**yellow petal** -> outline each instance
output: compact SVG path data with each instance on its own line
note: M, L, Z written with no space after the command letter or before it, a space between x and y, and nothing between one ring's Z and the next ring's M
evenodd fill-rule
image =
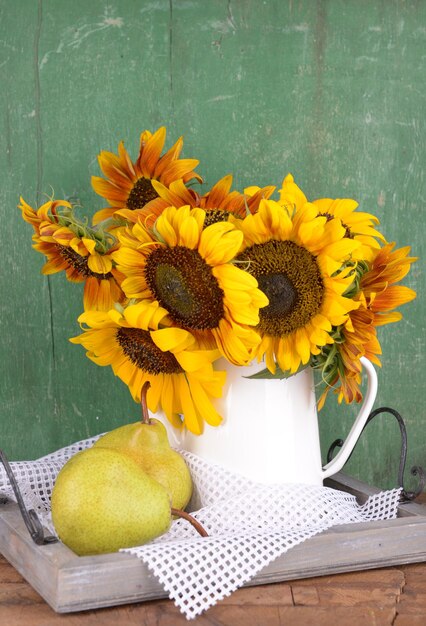
M139 267L143 262L143 257L140 252L137 251L123 245L121 248L112 254L113 260L117 263L118 267L127 267L132 268Z
M298 208L302 207L307 201L307 199L305 195L295 182L293 176L290 174L288 174L283 181L281 190L279 190L280 196L280 203L284 205L290 205L291 207Z
M217 426L221 423L222 419L221 415L216 411L203 387L194 376L189 375L188 377L190 385L192 397L199 413L206 422L212 426Z
M310 358L311 352L311 344L304 328L300 328L302 329L297 329L295 339L295 345L297 352L300 357L302 364L307 364Z
M258 285L257 280L249 273L231 264L223 264L212 268L213 275L217 278L223 289L243 290L246 291L249 289L256 289Z
M181 375L179 382L180 387L179 390L180 399L182 404L182 410L184 418L184 423L189 431L197 435L203 433L203 426L202 422L198 417L186 378Z
M91 271L95 273L104 275L109 273L112 269L112 265L111 258L108 256L95 253L96 254L90 254L88 258L88 266Z
M178 245L193 249L197 248L198 242L199 242L200 232L199 226L195 218L190 215L179 230L179 240Z
M160 350L164 352L173 352L187 349L189 347L194 344L194 337L187 331L183 329L174 327L170 327L168 328L162 329L155 331L151 331L151 338Z
M196 350L186 351L174 355L179 363L186 372L194 372L203 368L210 363L210 351Z
M213 266L222 263L227 263L237 254L241 246L243 239L243 233L235 228L230 222L220 222L211 225L202 231L200 239L199 248L200 253L207 263Z
M82 241L89 252L91 254L93 254L94 251L96 246L96 242L94 240L84 237L83 236Z
M122 284L122 288L126 295L130 298L137 298L141 299L146 298L152 298L152 295L146 284L145 278L142 276L136 276L134 277L130 277L124 280Z
M124 317L130 327L139 328L144 330L153 329L157 329L159 325L167 315L167 311L163 308L159 306L158 302L141 302L127 307L124 311Z

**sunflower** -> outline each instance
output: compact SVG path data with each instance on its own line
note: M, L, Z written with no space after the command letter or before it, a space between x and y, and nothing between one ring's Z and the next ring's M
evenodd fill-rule
M204 228L206 212L199 208L183 207L167 207L156 221L152 231L140 222L120 235L121 247L112 255L118 268L126 277L121 286L129 298L156 300L167 310L174 324L200 335L206 342L210 338L215 341L222 355L234 364L243 365L251 360L250 352L260 339L251 327L259 322L259 307L267 305L267 299L257 287L257 282L252 276L230 262L240 248L244 235L229 222L218 222Z
M378 357L382 352L377 335L377 327L389 323L399 321L403 315L394 309L416 298L416 292L408 287L396 284L406 276L410 269L412 263L416 261L416 257L409 257L410 247L394 250L395 243L389 243L379 250L360 278L358 291L353 300L359 303L359 309L349 312L349 318L340 331L341 339L333 345L331 353L329 348L324 349L318 360L318 364L324 368L324 363L327 363L323 376L326 387L319 401L319 409L324 405L327 394L332 388L337 395L339 403L343 401L350 403L354 400L358 402L363 398L360 388L362 367L359 359L364 356L376 365L382 366Z
M338 220L329 221L324 217L319 217L313 205L305 204L292 221L287 210L274 201L263 200L256 214L247 216L239 225L244 235L243 251L236 257L236 262L257 279L260 288L268 297L269 305L259 311L260 321L256 328L262 338L257 351L258 360L265 358L266 367L274 374L277 362L281 369L295 373L300 366L308 363L312 354L318 354L321 347L334 341L330 333L333 326L343 324L348 318L349 312L360 305L342 296L353 280L351 269L342 269L343 265L359 244L353 239L345 238L345 230Z
M87 356L98 365L105 366L110 365L113 371L128 387L134 400L140 403L142 386L147 381L151 382L147 397L148 408L155 413L160 407L175 428L184 426L195 434L202 434L204 421L215 427L222 421L210 399L221 397L226 372L214 371L212 363L220 355L218 350L200 350L194 337L189 331L171 326L167 311L156 302L142 302L129 306L121 312L115 309L105 312L88 311L79 316L79 323L85 326L83 334L70 339L71 343L82 344L87 350Z
M157 197L157 193L152 184L154 180L158 180L167 187L174 181L182 179L185 183L194 178L202 180L193 170L198 165L199 161L192 159L178 159L184 143L182 137L166 152L162 155L163 148L166 138L166 127L160 127L156 132L152 133L147 130L141 133L139 155L133 163L122 141L118 147L118 155L107 151L102 151L98 157L99 167L106 178L92 176L92 185L95 191L109 202L110 206L99 211L94 215L93 220L95 224L112 217L120 210L124 210L125 219L136 221L132 215L133 211L137 214L147 203Z
M402 318L402 314L393 310L417 297L415 291L403 285L397 285L408 273L412 264L416 261L418 257L408 257L411 250L409 246L394 250L395 243L388 243L377 252L371 264L369 271L363 275L360 284L362 295L369 309L374 312L376 326L398 321Z
M358 402L362 400L361 386L362 376L362 366L359 358L364 356L374 363L380 366L380 361L377 356L381 353L381 348L377 338L377 333L374 324L374 314L361 306L356 310L350 312L349 318L343 327L332 332L335 340L332 345L323 347L320 354L312 358L312 365L321 370L322 381L325 385L324 390L318 401L318 411L323 408L327 395L332 388L337 395L339 404L345 399L346 403Z
M315 200L311 203L317 208L319 216L325 216L329 221L338 217L345 229L345 237L356 239L361 245L353 252L353 258L357 260L371 260L376 252L380 247L378 240L385 242L383 235L373 227L380 222L374 215L363 212L356 211L358 204L354 199L336 199L324 198ZM295 182L292 175L288 174L283 180L279 203L286 207L291 211L300 209L308 200L305 195Z
M200 195L194 190L187 187L184 180L178 180L171 183L167 186L158 181L151 181L158 197L147 203L143 210L137 214L126 211L118 211L117 215L124 218L130 222L136 222L141 213L147 226L152 225L157 217L169 206L181 207L187 205L193 207L199 207L206 210L205 227L218 221L225 221L231 218L244 218L248 212L252 213L257 210L261 199L270 197L275 189L272 185L263 188L255 187L251 193L242 194L237 191L231 191L233 177L229 175L219 180L206 194Z
M125 298L120 286L123 276L113 265L111 257L111 250L106 251L106 245L91 237L78 236L73 229L61 224L61 213L64 209L68 217L72 213L72 206L67 202L62 200L56 201L48 201L36 210L29 205L21 198L19 207L22 212L23 219L32 225L35 231L33 236L34 248L48 258L42 269L44 276L64 271L69 282L84 283L83 304L85 310L108 310L117 302L123 302ZM102 253L98 251L99 247L103 249Z

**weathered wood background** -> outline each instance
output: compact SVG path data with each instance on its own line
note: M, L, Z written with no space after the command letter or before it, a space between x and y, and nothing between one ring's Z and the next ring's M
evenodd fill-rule
M200 158L200 172L209 184L232 171L237 189L250 184L279 184L286 172L292 172L309 197L355 197L364 210L378 214L386 237L401 246L411 244L415 255L424 256L425 244L425 110L426 2L419 0L120 0L84 2L80 0L0 0L1 215L1 400L0 445L12 459L35 458L71 442L138 418L139 412L123 385L107 368L98 368L85 358L82 348L70 345L67 338L79 333L76 319L81 310L81 290L59 275L48 278L40 275L43 258L31 249L31 227L23 222L16 207L21 193L29 203L38 203L52 194L78 202L89 216L104 203L91 189L89 176L99 174L96 157L101 149L115 150L121 138L135 157L140 130L168 126L169 145L182 133L185 139L184 156ZM422 257L405 283L418 290L419 298L404 308L405 321L380 330L384 355L377 406L388 405L400 410L408 423L409 464L426 464L425 393L425 282ZM370 424L346 469L355 476L385 486L395 485L399 452L398 426L389 417ZM323 447L348 430L355 409L339 406L332 398L320 416Z

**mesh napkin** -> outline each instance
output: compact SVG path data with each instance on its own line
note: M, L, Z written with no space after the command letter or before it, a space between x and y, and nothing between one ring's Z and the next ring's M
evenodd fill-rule
M296 545L335 525L392 519L396 517L401 489L383 491L370 497L363 505L359 505L354 496L327 487L290 484L262 485L230 472L185 451L180 451L189 466L194 484L194 492L188 508L209 534L202 538L189 523L180 518L173 522L168 533L145 545L123 550L139 557L157 578L169 596L188 619L194 618L249 581L267 565ZM50 512L50 498L56 475L67 460L77 452L91 446L98 437L81 441L34 461L10 463L27 507L37 511L44 526L54 533ZM6 474L1 466L0 471L0 494L15 499Z

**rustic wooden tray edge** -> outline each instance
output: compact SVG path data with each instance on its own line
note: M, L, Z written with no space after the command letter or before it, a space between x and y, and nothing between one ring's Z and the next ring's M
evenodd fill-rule
M33 543L23 522L17 505L8 503L0 506L0 551L55 611L62 613L85 610L167 597L167 593L141 560L129 554L117 553L91 557L78 557L61 543L39 546ZM394 520L337 526L312 538L288 551L267 566L246 585L249 586L337 573L426 561L426 506L410 503L399 506L399 517ZM339 473L328 485L354 494L362 500L378 490Z

